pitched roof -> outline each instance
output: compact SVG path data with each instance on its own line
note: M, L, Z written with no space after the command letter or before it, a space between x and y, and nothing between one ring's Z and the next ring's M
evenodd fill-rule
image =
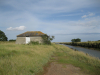
M30 37L35 36L40 36L45 34L40 31L27 31L27 32L17 35L17 37L27 37L27 36L29 37L32 36Z

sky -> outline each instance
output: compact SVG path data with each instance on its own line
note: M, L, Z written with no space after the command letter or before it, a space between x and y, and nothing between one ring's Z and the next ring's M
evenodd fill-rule
M55 36L55 39L51 42L71 42L71 38L72 39L80 38L82 42L83 41L95 41L100 40L100 0L0 0L0 30L4 32L8 38L8 40L12 39L16 39L16 36L27 31L40 31L46 34L51 36Z

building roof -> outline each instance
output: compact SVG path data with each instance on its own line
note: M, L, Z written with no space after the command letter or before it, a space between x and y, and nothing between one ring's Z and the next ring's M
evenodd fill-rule
M27 32L17 35L17 37L31 37L44 35L45 34L40 31L27 31Z

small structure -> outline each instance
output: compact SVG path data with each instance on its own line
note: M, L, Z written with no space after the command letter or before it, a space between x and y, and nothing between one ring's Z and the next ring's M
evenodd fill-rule
M43 40L41 36L45 34L40 31L27 31L27 32L17 35L16 44L27 44L31 41L36 41L34 42L38 41L39 43L43 43Z

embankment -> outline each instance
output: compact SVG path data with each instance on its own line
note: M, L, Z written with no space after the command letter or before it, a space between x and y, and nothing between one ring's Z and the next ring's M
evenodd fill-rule
M88 48L92 48L95 49L100 50L100 41L91 41L87 42L75 42L71 43L73 42L70 42L66 43L68 42L64 43L60 43L60 44L64 44L68 45L77 46Z
M73 51L73 50L65 46L61 45L54 44L50 45L18 45L13 42L0 42L0 75L34 75L40 72L44 71L43 68L43 66L47 64L47 62L49 62L52 57L51 56L53 55L57 57L58 58L57 62L64 64L71 64L73 65L81 68L81 70L89 74L90 75L100 75L100 60L94 57L89 56L82 52L77 51Z

